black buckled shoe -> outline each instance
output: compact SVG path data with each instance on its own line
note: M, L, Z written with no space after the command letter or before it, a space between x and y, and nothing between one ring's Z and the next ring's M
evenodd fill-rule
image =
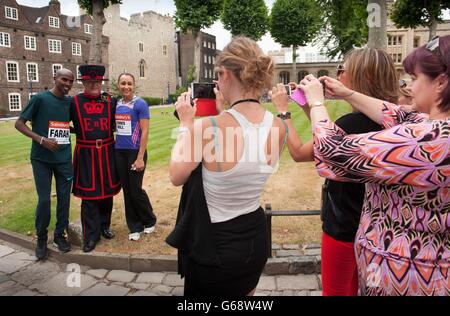
M35 251L35 254L38 261L44 260L46 259L48 255L47 242L46 240L39 240L38 239L37 244Z
M109 229L102 229L101 231L101 235L106 239L113 239L115 236L114 232Z
M86 241L83 247L83 252L88 253L94 250L96 246L96 243L97 242L89 240L91 241Z

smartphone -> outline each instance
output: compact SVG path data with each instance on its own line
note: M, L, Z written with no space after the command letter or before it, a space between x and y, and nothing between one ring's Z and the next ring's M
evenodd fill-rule
M307 103L306 97L302 89L301 88L297 88L290 96L291 101L292 100L302 107L306 105Z
M289 85L284 85L285 88L288 96L291 96L292 92L292 87Z
M213 83L193 83L191 84L192 98L195 99L216 99L216 95L215 94L214 89L217 85Z
M302 107L306 105L307 104L307 100L304 91L299 87L290 95L290 99L292 100ZM326 83L322 82L321 83L323 87L323 92L325 96L326 93L326 89L325 84Z

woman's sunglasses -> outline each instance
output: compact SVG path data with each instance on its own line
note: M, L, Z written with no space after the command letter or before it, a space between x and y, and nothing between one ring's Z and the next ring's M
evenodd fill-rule
M438 57L439 57L443 64L447 67L448 67L446 64L439 47L440 43L440 39L439 36L435 36L426 46L427 51L428 50Z
M345 68L343 64L339 64L337 67L337 76L338 76L342 75L345 71Z

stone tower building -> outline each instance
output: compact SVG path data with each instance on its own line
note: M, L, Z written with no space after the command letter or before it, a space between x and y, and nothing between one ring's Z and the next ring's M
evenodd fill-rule
M105 10L106 23L103 30L103 34L109 37L109 71L111 80L116 80L121 72L129 72L135 76L138 89L137 94L146 97L152 97L167 98L169 94L174 92L176 88L176 57L174 24L172 18L150 11L131 15L129 20L120 16L120 5L112 5Z

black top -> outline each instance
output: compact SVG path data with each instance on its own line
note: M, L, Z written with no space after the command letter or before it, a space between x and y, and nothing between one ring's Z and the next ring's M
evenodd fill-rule
M365 195L365 184L342 182L327 180L325 184L326 189L324 191L322 211L323 227L323 231L328 235L337 240L347 242L353 242L358 228ZM362 134L377 131L379 131L383 128L361 113L350 113L337 120L336 124L348 134Z
M199 264L207 266L218 266L220 262L217 252L213 236L213 229L203 189L202 164L200 164L191 174L188 180L183 186L175 228L165 240L171 246L178 249L178 272L183 278L186 272L184 267L188 258Z

